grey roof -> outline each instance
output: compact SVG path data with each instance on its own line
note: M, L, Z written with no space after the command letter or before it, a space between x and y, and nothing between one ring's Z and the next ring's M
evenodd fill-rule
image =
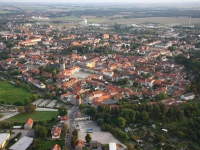
M29 147L33 140L34 139L26 136L23 137L17 142L8 149L15 150L25 150Z

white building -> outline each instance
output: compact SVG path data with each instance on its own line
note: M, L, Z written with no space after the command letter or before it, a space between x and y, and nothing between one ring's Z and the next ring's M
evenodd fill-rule
M17 142L8 149L13 150L26 150L30 145L33 141L33 138L32 138L25 136L23 137Z
M195 98L195 94L193 92L183 95L181 95L180 99L183 100L191 100Z

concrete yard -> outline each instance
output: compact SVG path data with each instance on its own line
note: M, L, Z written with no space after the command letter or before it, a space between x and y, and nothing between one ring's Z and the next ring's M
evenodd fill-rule
M52 108L56 105L57 101L58 100L52 100L46 107Z
M46 106L51 100L44 100L41 104L37 105L40 107Z
M91 121L87 121L88 124L85 124L85 121L75 121L75 127L78 123L80 129L78 135L78 139L85 141L85 137L87 133L84 131L88 128L92 128L93 132L94 133L90 133L91 136L93 141L98 141L102 143L102 144L115 143L119 144L123 146L125 148L126 146L124 145L114 137L111 133L107 132L105 132L101 131L100 126L95 122Z
M31 104L38 106L43 100L44 99L39 99L35 101Z

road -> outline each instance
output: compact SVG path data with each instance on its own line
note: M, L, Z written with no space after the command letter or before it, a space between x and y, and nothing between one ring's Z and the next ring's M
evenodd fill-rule
M71 142L72 132L74 129L74 121L76 112L80 109L79 108L78 106L76 106L72 107L68 112L69 124L69 129L70 133L69 131L69 137L67 141L67 146L69 150L73 150L74 149L71 145Z
M18 114L19 114L19 112L16 112L12 113L1 118L0 117L0 121L2 121L12 117Z

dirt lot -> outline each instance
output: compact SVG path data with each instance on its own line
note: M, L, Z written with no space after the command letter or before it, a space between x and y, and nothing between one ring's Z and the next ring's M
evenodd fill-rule
M89 123L87 124L86 125L84 121L77 121L76 120L75 125L78 124L80 129L79 133L78 134L78 139L85 141L86 132L85 131L86 128L91 128L93 129L93 133L90 133L90 134L92 138L92 140L101 142L103 144L113 143L117 143L123 146L124 146L121 142L116 139L111 133L107 132L102 132L100 128L97 124L98 123L96 123L92 121L86 121Z

